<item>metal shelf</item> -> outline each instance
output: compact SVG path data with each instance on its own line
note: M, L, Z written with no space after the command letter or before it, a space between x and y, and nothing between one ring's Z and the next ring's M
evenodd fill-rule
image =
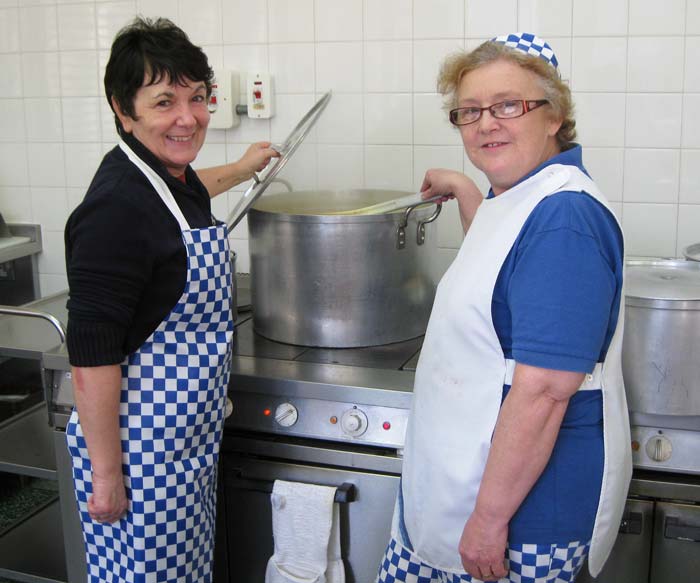
M63 545L62 522L58 496L54 500L41 507L25 520L14 526L0 536L0 576L27 583L64 583L68 581Z
M46 404L42 401L31 408L12 417L0 424L0 472L5 472L52 480L57 480L55 453L52 430L48 423Z

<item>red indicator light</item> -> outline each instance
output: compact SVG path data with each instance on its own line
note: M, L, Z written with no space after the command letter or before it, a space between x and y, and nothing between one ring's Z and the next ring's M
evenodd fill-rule
M383 422L382 426L384 430L389 430L391 427L391 423L388 421L384 421L386 422Z
M266 416L270 416L271 414L271 410L269 409L265 409L264 408L263 413Z

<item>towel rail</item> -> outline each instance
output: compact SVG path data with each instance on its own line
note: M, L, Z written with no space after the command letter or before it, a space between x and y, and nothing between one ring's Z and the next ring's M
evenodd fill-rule
M274 481L236 477L232 482L229 477L226 482L237 489L266 493L272 493L274 484ZM345 482L337 486L334 498L334 502L341 503L350 503L356 501L356 489L354 484Z

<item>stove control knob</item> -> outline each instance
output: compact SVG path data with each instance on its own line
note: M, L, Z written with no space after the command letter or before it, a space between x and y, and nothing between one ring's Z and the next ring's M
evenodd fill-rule
M651 459L657 462L664 462L670 459L673 449L671 441L666 437L662 435L657 435L648 440L646 444L646 453Z
M298 421L298 411L296 407L289 402L280 404L276 409L275 414L275 420L281 427L291 427Z
M344 432L345 433L351 436L360 436L367 430L368 424L368 420L366 414L362 411L356 408L354 408L344 412L341 418L341 427Z

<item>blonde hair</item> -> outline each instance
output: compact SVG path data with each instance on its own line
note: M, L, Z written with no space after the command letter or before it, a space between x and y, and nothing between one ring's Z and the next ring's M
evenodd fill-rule
M560 77L558 71L542 58L513 49L499 43L487 41L470 52L458 52L447 57L441 67L437 83L438 90L445 98L445 108L449 110L457 107L457 91L464 76L480 67L499 60L511 62L535 74L545 95L551 106L554 117L563 120L560 128L556 135L557 143L562 147L575 140L576 136L573 101L569 87Z

